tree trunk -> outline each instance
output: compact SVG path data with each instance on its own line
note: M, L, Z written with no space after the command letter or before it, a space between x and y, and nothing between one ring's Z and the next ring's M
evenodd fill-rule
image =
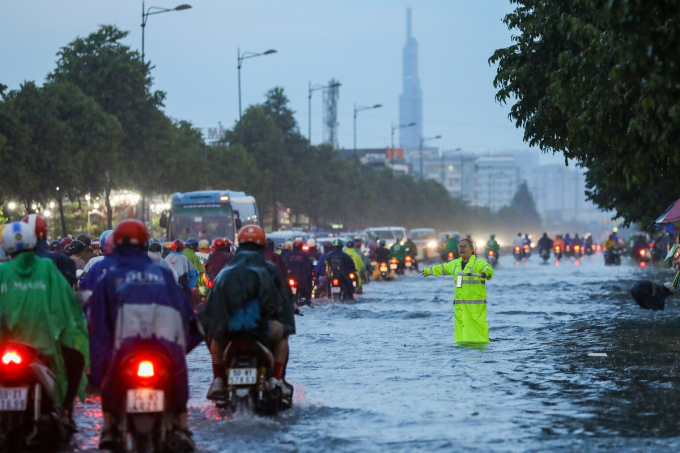
M277 231L278 229L278 208L277 203L275 200L273 203L273 207L272 228L272 232Z
M61 197L58 197L58 204L60 216L62 231L62 237L67 237L67 231L65 219L63 201L63 197L59 196Z
M82 209L82 204L79 194L77 197L78 206L78 210L81 211Z
M145 197L144 193L142 193L141 200L141 222L144 223L145 223L146 213L146 208Z
M111 188L106 186L105 191L105 204L107 212L107 230L111 230L112 228L112 209L110 201Z

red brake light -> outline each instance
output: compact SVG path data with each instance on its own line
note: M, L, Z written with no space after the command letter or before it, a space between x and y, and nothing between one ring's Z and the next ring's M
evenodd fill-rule
M494 254L493 250L492 252L491 250L489 253L490 256L493 256Z
M332 285L335 286L339 286L339 279L333 279L332 281Z
M515 247L515 251L519 251L520 249L520 247Z
M351 280L355 279L355 275L354 273L350 273L349 275L350 279L353 279Z
M22 360L21 356L15 351L8 351L3 355L2 360L3 364L7 365L11 363L12 362L16 364L21 364Z
M149 361L141 361L138 368L137 375L139 377L153 377L154 375L154 369L153 364Z
M302 247L302 250L306 252L309 250L309 247L305 245L305 246Z
M289 279L289 286L291 287L295 287L296 285L296 281L293 279Z
M449 252L448 257L449 255L449 258L453 257L454 253L453 255L453 252Z
M603 247L602 250L605 251L608 249L605 247Z
M574 250L579 250L580 248L578 245L574 247L576 249Z
M560 247L558 246L555 248L558 252L560 249Z
M640 255L643 256L647 253L646 252L643 248L641 251L640 249Z
M392 258L391 261L391 263L397 263L397 259L396 258Z
M412 259L412 257L410 256L408 256L404 259L407 261L411 261Z

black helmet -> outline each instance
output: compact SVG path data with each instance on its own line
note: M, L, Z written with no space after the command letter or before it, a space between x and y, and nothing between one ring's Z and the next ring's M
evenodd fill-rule
M65 253L69 256L75 255L79 255L83 252L85 248L84 244L80 241L78 240L74 240L65 247L64 252Z
M49 250L53 252L59 252L62 250L61 241L57 240L55 240L51 242L49 246Z
M157 242L153 242L153 243L149 245L149 247L148 251L151 252L155 252L159 253L162 252L162 248L161 244Z
M194 250L195 252L198 248L198 243L197 239L193 238L189 238L186 242L184 247L189 248Z
M266 238L265 243L265 249L270 250L274 250L275 246L275 242L274 240L270 238Z
M91 245L91 241L88 235L84 234L81 234L77 236L76 239L77 240L83 243L84 247L85 248L89 248Z

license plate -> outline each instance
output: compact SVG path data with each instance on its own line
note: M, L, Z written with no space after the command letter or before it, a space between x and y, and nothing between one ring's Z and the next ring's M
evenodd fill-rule
M337 286L333 286L332 288L331 286L331 293L336 294L341 292L341 288Z
M391 264L390 267L391 270L396 270L398 266L397 264Z
M297 291L297 288L292 288L292 294L295 295Z
M356 281L351 282L353 283L353 287L355 287L356 289L357 283Z
M248 385L255 384L257 380L257 368L231 368L229 371L229 377L228 381L229 385Z
M409 261L408 260L405 264L406 267L410 268L412 265L413 264Z
M155 389L129 389L127 392L127 400L126 404L127 408L127 413L146 413L163 412L164 408L164 391Z
M22 387L12 388L0 387L0 411L22 411L26 410L27 404L29 387Z
M387 272L388 269L386 265L381 265L380 268L380 272Z

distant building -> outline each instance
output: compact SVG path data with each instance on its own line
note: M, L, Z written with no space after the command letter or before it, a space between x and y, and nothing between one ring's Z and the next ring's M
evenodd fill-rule
M399 120L401 125L416 123L411 127L401 128L399 131L401 147L405 149L415 149L419 147L422 131L423 120L422 113L422 93L418 73L418 46L417 42L412 35L412 28L411 9L407 8L407 40L403 50L403 90L399 100Z
M521 174L520 165L515 155L511 154L500 154L496 155L487 155L478 157L475 163L475 198L472 204L476 206L484 206L488 207L493 211L497 211L504 206L510 205L514 196L518 189L521 182Z
M377 168L387 167L392 169L397 174L411 174L411 167L404 159L404 150L400 148L367 148L354 150L352 149L344 149L340 150L340 159L352 159L355 155L360 162L369 166Z

